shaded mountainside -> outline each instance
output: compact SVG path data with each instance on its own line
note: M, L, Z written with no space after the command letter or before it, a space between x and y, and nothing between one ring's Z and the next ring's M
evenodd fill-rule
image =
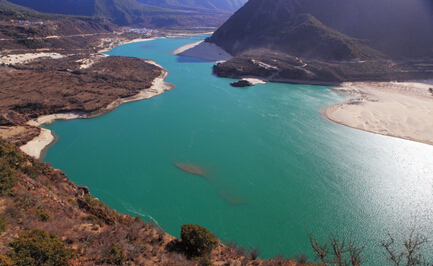
M355 42L363 51L366 44L391 58L422 57L433 57L433 50L431 44L433 40L432 2L428 0L415 0L410 2L402 0L368 0L364 1L348 0L251 0L239 10L222 26L215 32L209 40L235 55L239 54L247 50L252 46L264 48L266 44L272 46L275 42L280 41L280 47L293 46L289 52L298 51L302 56L305 52L296 47L290 37L299 39L298 44L309 42L311 37L315 35L322 43L311 43L310 46L317 45L316 53L308 54L312 57L319 56L328 49L328 45L333 44L336 39L345 47L357 50L359 47L352 47ZM300 14L310 14L310 26L306 28L299 28L297 33L292 27L302 27L303 22L298 19ZM328 37L323 40L323 33ZM351 55L343 50L343 54Z
M144 10L136 1L132 0L85 0L77 1L60 0L56 1L44 0L35 1L27 0L11 0L12 3L31 8L37 11L48 13L73 15L96 16L109 18L114 24L123 25L129 24L134 20L133 16L139 16Z
M302 57L319 59L324 60L349 60L357 58L364 59L380 58L385 57L379 52L374 50L368 46L368 42L352 38L324 25L310 14L302 14L289 17L271 24L266 25L266 23L254 25L247 25L246 30L238 33L224 31L224 28L233 28L239 26L237 20L229 21L216 32L210 39L225 50L234 55L238 55L250 50L261 48L266 48L277 51Z
M367 0L363 1L345 0L250 0L211 36L205 41L214 43L236 57L228 61L215 65L212 71L219 76L239 78L254 75L273 81L304 82L308 81L316 83L327 82L363 81L367 80L382 81L433 78L433 21L432 2L428 0L405 1L401 0Z
M223 11L215 11L211 13L198 10L194 11L189 11L169 9L155 6L143 6L135 0L77 0L73 1L67 0L59 0L55 1L47 0L40 0L36 1L28 0L10 0L9 2L19 5L31 8L40 12L68 15L96 17L103 17L120 26L135 25L145 27L157 27L174 28L190 26L219 26L231 15L227 12Z
M248 0L137 0L138 2L150 5L177 8L175 7L196 8L201 8L214 9L225 10L233 12L237 10L245 4Z
M239 78L253 76L267 80L277 82L303 83L314 84L323 84L336 85L343 82L356 81L386 81L418 79L428 79L433 77L433 65L431 61L427 60L425 61L419 60L396 62L384 59L380 60L370 60L358 62L341 62L335 61L329 62L311 59L303 59L283 53L265 49L249 50L242 55L233 58L223 63L219 63L213 66L213 73L221 77Z

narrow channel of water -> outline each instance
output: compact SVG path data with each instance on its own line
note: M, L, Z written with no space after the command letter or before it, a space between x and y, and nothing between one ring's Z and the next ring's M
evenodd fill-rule
M233 240L243 245L260 247L262 256L266 258L280 253L291 255L303 252L311 255L306 229L311 230L320 240L332 232L344 233L366 244L365 256L369 258L367 265L385 265L383 251L379 245L380 240L385 239L389 230L399 241L414 227L432 240L433 202L433 146L369 133L331 123L322 118L320 112L325 106L342 101L349 96L330 91L327 87L270 83L247 88L233 88L229 86L230 79L217 78L211 74L212 63L196 59L176 56L170 52L192 40L160 39L117 47L107 54L153 59L169 71L167 81L176 85L175 89L148 100L126 104L103 116L88 120L59 121L48 127L59 137L59 141L48 150L45 160L64 171L72 181L89 187L92 194L119 211L155 221L169 233L179 237L181 224L191 223L203 225L222 239ZM203 176L189 174L174 164L192 164L204 170Z

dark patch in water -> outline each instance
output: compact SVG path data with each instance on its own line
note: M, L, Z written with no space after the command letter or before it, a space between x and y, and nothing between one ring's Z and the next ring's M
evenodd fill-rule
M237 195L236 195L230 191L224 190L220 190L218 193L218 195L228 202L229 204L233 206L237 205L246 204L245 200L244 200Z
M183 164L175 163L175 166L188 173L198 175L206 178L205 175L205 171L201 167L194 165L187 164Z

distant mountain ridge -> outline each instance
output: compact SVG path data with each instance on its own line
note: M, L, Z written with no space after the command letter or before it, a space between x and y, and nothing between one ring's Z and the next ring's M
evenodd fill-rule
M121 26L134 25L146 27L174 27L197 26L220 26L231 14L226 11L216 10L211 14L200 10L194 11L175 10L157 6L144 6L140 4L135 0L41 0L36 1L32 0L9 0L9 2L22 6L30 8L40 12L57 14L85 16L106 18L115 24Z
M182 7L199 8L216 9L225 10L233 12L237 10L243 6L248 0L137 0L138 2L143 3L149 5L161 6L166 7Z
M141 16L145 10L134 0L57 0L54 2L51 0L40 0L36 1L32 0L10 0L9 2L19 5L31 8L37 11L41 12L58 14L73 15L94 16L105 17L109 19L114 23L120 25L125 25L133 23L136 17Z
M277 42L280 47L291 47L283 51L305 55L303 44L313 36L318 37L321 43L310 43L310 48L315 45L314 49L318 54L310 53L313 58L317 54L320 58L321 48L325 52L334 41L333 34L329 34L327 39L320 38L325 28L341 34L338 39L349 48L355 44L363 49L367 45L392 58L433 57L433 27L432 10L433 2L429 0L414 0L410 1L402 0L313 0L250 0L216 31L208 41L215 43L234 55L241 54L253 46L265 48L274 47ZM297 16L310 13L311 27L294 35L290 36ZM358 53L345 53L350 56Z

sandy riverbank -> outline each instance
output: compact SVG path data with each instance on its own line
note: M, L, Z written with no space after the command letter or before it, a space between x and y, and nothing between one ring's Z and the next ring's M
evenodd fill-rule
M209 61L217 62L226 61L232 58L232 56L214 44L210 43L207 43L203 41L199 41L194 43L185 45L176 49L173 53L177 55L182 56L193 57Z
M134 101L144 100L161 94L175 87L171 84L164 81L169 72L164 69L161 75L153 81L153 84L150 88L142 90L136 95L131 97L119 99L116 100L103 109L90 113L76 112L46 115L29 121L27 124L34 126L40 126L52 123L56 120L86 119L100 116L113 110L122 104ZM55 140L54 134L49 129L42 129L41 134L37 137L30 141L25 145L21 146L20 149L35 158L42 159L44 155L44 150L50 145L52 145ZM147 59L146 62L150 63L162 68L162 67L153 61Z
M45 57L56 59L64 57L64 55L58 53L52 52L42 52L38 53L31 53L19 54L5 55L1 57L0 58L0 63L6 64L11 64L13 65L19 63L24 63L29 62L35 59Z
M429 91L433 86L433 80L424 80L426 81L408 82L366 82L346 83L334 90L355 94L358 96L346 102L337 104L329 107L325 110L325 114L328 119L334 122L354 128L388 136L396 137L420 142L433 145L433 94Z
M153 38L141 38L130 40L128 40L120 38L110 38L102 39L100 44L99 47L98 53L108 52L109 51L118 46L119 46L131 43L142 42L154 40L160 38L155 37Z

